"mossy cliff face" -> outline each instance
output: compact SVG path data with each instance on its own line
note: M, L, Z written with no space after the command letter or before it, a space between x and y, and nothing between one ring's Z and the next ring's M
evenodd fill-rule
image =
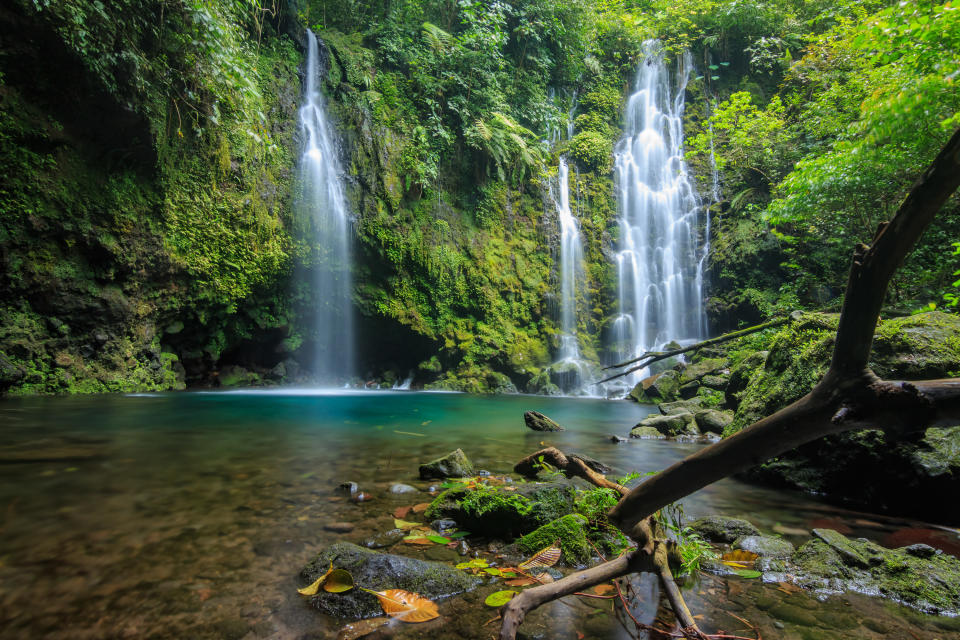
M162 2L40 3L18 0L0 10L4 38L0 60L0 156L5 169L0 181L0 286L5 291L0 307L0 389L16 393L121 391L178 388L186 382L209 382L212 369L237 360L270 369L298 339L291 331L291 306L284 292L298 247L289 233L291 178L299 82L296 73L299 57L294 43L266 23L260 47L252 46L250 16L232 5L174 6ZM261 345L257 351L240 354L246 342Z
M899 440L885 432L873 430L857 431L826 437L759 467L750 474L763 480L831 496L836 499L941 521L944 517L942 497L960 491L960 457L957 445L960 427L928 429L917 441ZM745 357L732 373L741 382L728 388L727 401L736 406L735 420L725 430L727 436L802 397L820 380L830 362L837 325L837 315L809 314L778 331L767 345L765 357ZM886 379L920 379L950 377L960 370L960 318L954 315L934 312L882 321L877 328L870 364L875 373Z

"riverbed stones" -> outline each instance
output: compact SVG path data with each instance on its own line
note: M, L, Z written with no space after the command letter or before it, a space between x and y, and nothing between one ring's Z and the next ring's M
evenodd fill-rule
M325 531L337 533L348 533L354 530L355 526L354 524L347 522L329 522L322 525Z
M299 574L304 585L310 584L326 572L332 563L334 568L344 569L352 575L355 583L376 591L395 588L410 591L434 600L471 590L481 583L480 579L446 564L415 559L368 550L353 544L343 542L332 545L316 556ZM348 592L335 594L322 591L309 599L311 604L326 614L340 618L357 619L382 615L382 609L377 598L368 592L356 588Z
M417 493L418 489L410 485L399 483L395 483L390 486L389 491L391 493L400 495L404 494Z
M549 432L565 431L563 427L542 413L535 411L526 411L523 416L526 427L534 431Z
M455 520L447 518L434 519L430 524L432 530L442 533L453 530L457 528L457 524Z
M658 405L658 409L662 415L672 415L684 413L690 413L694 414L702 409L702 398L690 398L669 402L663 402Z
M642 420L635 427L650 427L655 429L665 436L675 436L682 434L699 435L699 431L696 426L694 414L687 412L665 415L661 415L653 414Z
M446 455L426 463L420 465L419 469L420 479L426 479L460 477L469 477L474 474L474 470L473 466L462 449L459 448Z
M690 527L703 538L709 542L730 543L744 536L759 536L760 532L754 525L743 519L716 515L701 518L690 523Z
M850 591L883 596L928 613L950 616L960 615L960 559L948 554L934 552L930 557L918 557L907 548L887 549L865 539L851 539L833 530L814 529L815 538L801 546L792 557L792 571L798 584L803 587L827 592Z
M738 537L733 544L733 548L753 552L762 558L781 559L786 559L792 556L795 551L795 547L790 542L780 538L770 536L754 535Z
M405 537L406 533L403 529L393 529L368 538L362 542L362 546L371 549L377 549L389 547L397 543Z

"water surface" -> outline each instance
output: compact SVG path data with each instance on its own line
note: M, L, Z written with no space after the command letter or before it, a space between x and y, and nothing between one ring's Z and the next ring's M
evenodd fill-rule
M506 474L518 459L546 443L599 458L620 472L660 470L700 445L647 441L612 444L608 434L625 434L647 411L629 402L525 396L478 397L460 394L392 392L233 392L13 399L0 403L0 638L333 638L342 624L311 609L296 593L298 570L325 545L341 540L356 542L392 527L392 510L399 506L430 500L428 493L397 497L387 491L394 481L427 488L416 476L418 464L461 446L479 468ZM759 626L765 638L960 638L955 621L919 615L892 604L858 596L836 596L820 602L811 595L752 581L705 577L687 590L690 603L706 628L751 635L728 611ZM802 543L809 526L838 526L878 540L910 523L843 511L807 497L724 480L687 498L684 508L691 517L710 513L743 514L760 527ZM606 601L568 599L533 614L523 628L534 638L627 638ZM490 638L495 632L494 613L481 604L487 589L441 604L442 620L420 625L399 625L384 632L404 637ZM636 613L645 623L668 617L651 582L637 583ZM540 410L569 428L557 434L533 433L523 427L522 412ZM342 499L335 487L352 480L375 499L358 505ZM393 550L457 561L452 549L410 549ZM322 525L343 520L357 525L348 535L326 532Z

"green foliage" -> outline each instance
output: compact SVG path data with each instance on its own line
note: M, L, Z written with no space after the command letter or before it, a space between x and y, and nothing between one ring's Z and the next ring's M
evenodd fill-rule
M604 173L608 172L612 167L613 140L603 134L595 131L584 131L579 133L571 140L569 148L570 155L580 161L589 169Z

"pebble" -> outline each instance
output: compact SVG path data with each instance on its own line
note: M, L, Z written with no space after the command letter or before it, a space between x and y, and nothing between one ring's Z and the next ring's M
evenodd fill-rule
M357 492L351 496L351 500L356 503L359 503L369 501L373 499L371 495L363 492Z
M419 491L415 487L405 484L397 483L390 486L389 491L394 494L401 494L414 493Z
M466 541L461 539L457 546L457 551L460 556L466 556L470 553L470 548Z
M487 477L491 475L492 475L490 471L486 470L480 470L476 473L478 477Z
M365 547L373 549L383 548L391 546L402 540L407 533L400 529L393 529L367 539L361 544Z
M454 520L450 519L436 519L430 523L433 530L442 533L451 530L456 529L457 524Z
M359 490L358 484L356 482L352 482L348 481L340 484L338 488L340 492L346 493L351 495L356 494Z
M355 528L354 524L346 522L331 522L323 525L324 530L337 533L349 533Z

